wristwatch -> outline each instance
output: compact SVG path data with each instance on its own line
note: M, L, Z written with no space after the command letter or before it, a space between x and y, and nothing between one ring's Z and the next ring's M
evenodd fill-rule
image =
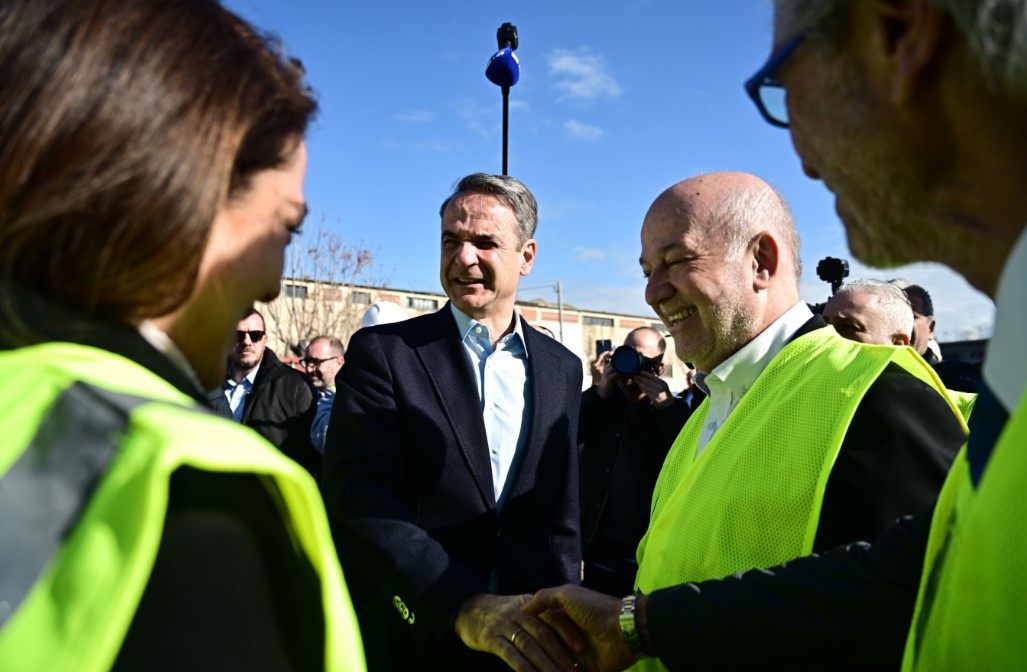
M625 597L621 600L619 618L619 622L623 638L630 651L637 660L645 657L640 637L636 627L636 606L638 595L634 594Z

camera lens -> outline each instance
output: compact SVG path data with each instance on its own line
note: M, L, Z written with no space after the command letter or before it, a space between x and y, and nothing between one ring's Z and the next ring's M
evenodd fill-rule
M629 346L621 345L613 353L611 362L615 372L624 377L630 377L635 375L644 368L644 357L634 349Z

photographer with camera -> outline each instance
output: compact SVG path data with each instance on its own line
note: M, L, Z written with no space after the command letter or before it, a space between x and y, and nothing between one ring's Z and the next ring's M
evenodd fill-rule
M600 353L593 364L594 385L583 393L578 431L581 469L581 498L583 555L585 563L584 585L607 594L620 595L632 592L637 569L635 550L648 525L651 495L667 452L691 412L683 400L672 393L666 381L661 378L666 342L659 332L649 327L641 327L629 333L623 345L614 350Z

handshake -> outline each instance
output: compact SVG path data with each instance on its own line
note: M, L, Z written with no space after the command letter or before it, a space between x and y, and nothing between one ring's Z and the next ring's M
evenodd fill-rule
M646 596L639 596L637 616L621 629L621 599L573 585L542 589L534 595L503 596L480 593L466 601L457 614L454 626L457 634L469 648L498 655L511 668L520 672L539 671L581 670L585 672L612 672L626 669L637 661L625 635L631 636L632 625L639 624L640 644L643 650L652 651L644 626Z

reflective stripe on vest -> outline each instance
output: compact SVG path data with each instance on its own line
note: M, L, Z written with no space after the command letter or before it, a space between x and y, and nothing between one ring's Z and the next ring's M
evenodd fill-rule
M30 445L0 480L0 568L0 630L27 594L76 521L99 479L117 452L114 436L125 428L131 408L147 400L109 392L81 383L76 383L59 397L44 419Z
M907 640L902 670L1018 670L1027 668L1027 637L1023 636L1027 613L1027 490L1023 484L1027 469L1027 395L1002 430L976 491L971 482L965 448L956 459L935 508L913 622Z
M39 455L48 447L53 460L63 453L45 444L63 432L73 443L73 451L110 428L106 441L117 448L103 460L88 461L89 468L75 480L42 484L55 493L71 492L58 520L41 531L24 569L19 570L19 605L0 630L0 668L7 672L98 672L111 669L146 588L160 544L167 511L171 475L182 466L210 472L251 474L266 482L294 541L293 550L306 556L319 576L324 617L326 670L364 671L361 642L316 485L306 472L249 429L205 413L187 396L139 364L104 350L63 343L49 343L0 353L0 461L4 487L19 481L32 469L45 468L34 456L19 466L26 451ZM76 406L76 381L83 381L90 412ZM97 413L100 417L64 418L58 408L74 413ZM24 520L7 529L25 528ZM124 394L108 392L108 386Z

